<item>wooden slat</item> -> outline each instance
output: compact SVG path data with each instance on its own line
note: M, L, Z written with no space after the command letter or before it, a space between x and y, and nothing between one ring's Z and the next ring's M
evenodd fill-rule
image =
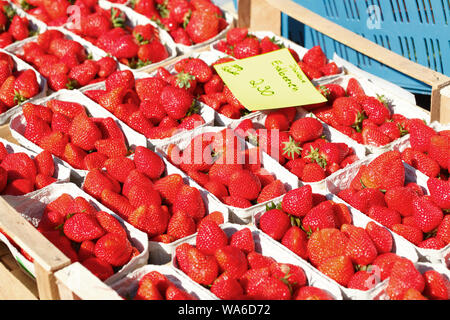
M295 19L337 41L367 56L384 64L413 78L432 86L449 78L442 74L432 70L412 61L365 38L303 7L290 0L264 0L273 7L285 13Z
M20 270L14 270L11 272L4 264L0 262L0 300L37 300L36 289L33 288L31 283L24 284L22 276L27 276L23 274L19 274Z
M450 124L450 80L439 85L435 87L436 93L433 89L432 104L440 106L432 108L431 120L438 121L443 124Z
M265 0L239 0L238 17L238 26L243 28L247 28L251 31L271 31L279 36L281 33L281 12L282 8L272 6L272 5Z
M0 137L1 137L13 143L18 144L17 140L16 140L12 137L11 132L9 126L9 124L5 124L5 125L0 126Z

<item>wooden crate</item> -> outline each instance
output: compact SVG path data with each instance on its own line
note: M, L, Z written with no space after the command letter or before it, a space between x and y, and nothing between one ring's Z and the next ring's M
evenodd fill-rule
M251 30L258 30L262 29L271 31L277 34L281 34L281 12L302 23L351 48L402 73L429 85L432 86L430 122L437 121L443 124L450 123L450 78L440 73L427 68L385 48L345 28L344 28L290 0L239 0L238 18L237 27L245 27Z

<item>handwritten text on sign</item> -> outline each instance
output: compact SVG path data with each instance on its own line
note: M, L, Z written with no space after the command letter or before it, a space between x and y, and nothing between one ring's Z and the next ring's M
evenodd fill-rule
M300 68L287 48L276 51L240 60L214 65L216 70L225 83L240 102L250 111L260 110L275 109L319 103L327 101L309 80Z

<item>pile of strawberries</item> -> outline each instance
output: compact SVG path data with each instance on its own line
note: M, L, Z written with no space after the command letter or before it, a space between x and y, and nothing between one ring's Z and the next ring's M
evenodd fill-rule
M68 16L68 9L71 5L71 2L67 0L13 0L13 2L24 10L29 14L35 17L50 26L61 26L67 22ZM97 3L97 0L93 1L85 0L78 0L74 3L81 6L91 2Z
M193 94L183 88L174 85L169 79L165 80L160 77L148 77L136 79L133 73L128 70L114 72L105 80L105 89L94 89L85 91L84 94L99 104L129 126L149 139L162 139L170 137L181 131L194 129L196 127L206 122L198 112L200 111L195 101Z
M230 119L238 119L250 113L238 100L224 83L216 71L213 66L217 64L228 62L234 60L230 57L220 58L209 66L206 62L199 58L193 58L191 57L180 60L173 65L175 73L171 74L166 68L157 68L157 75L175 86L182 88L192 93L195 98L212 108L217 112L225 116Z
M3 48L17 41L21 41L33 35L34 31L31 30L31 26L29 21L26 17L22 17L16 13L16 12L7 1L0 1L0 48Z
M42 105L27 103L22 108L24 117L26 121L26 126L23 135L28 140L66 162L75 169L88 170L102 166L107 159L129 155L126 137L114 119L110 117L104 118L94 118L88 115L84 106L78 103L54 99Z
M297 111L296 107L292 107L268 112L263 125L254 122L250 119L243 120L235 129L235 133L241 137L260 147L264 151L298 177L302 182L318 182L337 171L358 160L358 156L354 153L354 149L343 143L328 142L323 136L323 126L321 122L315 118L309 117L300 118L296 120Z
M131 7L137 12L149 18L157 23L162 28L168 32L176 43L182 44L188 46L202 43L215 37L223 30L227 28L228 24L221 9L210 0L137 0L132 2Z
M133 244L121 222L109 213L97 209L85 198L81 196L74 197L64 192L58 198L47 204L37 228L43 235L67 256L73 262L79 262L95 275L102 280L106 280L140 253Z
M410 122L410 135L409 140L411 146L402 151L402 160L423 173L429 177L435 178L439 178L443 180L448 180L449 176L450 152L450 130L443 130L438 132L418 119L412 119Z
M258 225L261 230L275 240L280 242L297 255L308 261L321 272L334 280L342 286L354 289L367 290L375 286L376 282L368 267L377 265L377 260L384 254L390 253L393 249L393 237L387 229L373 222L368 223L365 228L354 226L352 222L352 215L347 205L327 200L324 196L313 194L310 185L290 191L284 196L282 202L276 206L270 206L260 217Z
M390 270L388 283L383 292L390 300L448 300L450 292L449 291L450 284L448 280L443 274L431 269L424 271L422 274L415 265L409 260L405 258L399 258L395 257L394 261L390 262L388 267Z
M24 44L22 48L24 53L19 55L19 57L32 65L38 70L41 75L47 79L48 85L54 92L63 89L70 89L79 88L95 82L102 81L117 69L117 62L111 57L107 56L96 61L90 58L88 52L79 42L66 38L65 34L58 30L50 29L38 35L36 41L31 41Z
M185 291L185 290L178 287L163 274L157 271L150 271L142 277L139 281L137 291L133 298L131 299L136 300L197 300L195 297Z
M0 51L0 114L3 113L9 109L34 97L40 93L41 89L37 77L36 73L33 69L17 70L16 64L11 56Z
M195 246L188 243L184 243L176 247L175 256L178 268L199 284L206 286L219 298L225 300L335 300L328 292L320 288L309 286L304 270L300 267L292 264L277 262L274 258L262 254L257 251L252 232L249 228L245 227L228 236L216 223L210 221L201 225L196 236L196 242Z
M318 87L318 89L329 101L316 105L305 106L305 108L311 111L321 120L361 144L374 146L378 147L386 145L409 133L409 119L400 114L392 113L388 104L382 96L374 97L366 95L358 80L351 78L348 83L345 89L339 84L326 84Z
M8 153L8 152L4 144L0 141L0 193L6 195L12 195L16 196L23 195L28 193L45 187L56 181L55 174L55 164L52 156L48 151L44 150L33 158L23 152L18 152Z
M164 163L158 154L147 148L138 146L135 151L133 159L122 157L117 157L107 160L102 168L91 169L86 176L82 187L84 191L118 214L126 221L138 229L148 234L151 241L169 243L195 233L199 225L205 220L213 220L220 224L224 222L224 215L220 212L209 212L200 192L197 188L187 185L179 174L164 175L166 168Z
M166 47L161 41L158 29L149 23L132 26L128 25L128 18L124 12L114 7L108 10L96 5L92 8L83 8L79 23L68 27L69 30L77 34L111 55L118 59L119 62L134 69L138 69L148 65L162 61L169 57L169 53Z
M274 38L266 36L260 39L249 33L248 28L232 28L227 34L225 40L220 40L216 45L216 49L238 59L242 59L270 52L285 48L285 45ZM326 76L335 75L342 72L335 62L329 61L320 46L315 46L307 51L305 55L301 59L296 51L291 48L288 49L302 70L309 79L317 79Z
M178 146L173 144L168 147L167 154L170 162L185 172L201 186L206 189L227 205L239 208L248 208L259 203L263 203L278 197L286 193L285 184L266 170L262 163L262 155L259 148L246 148L241 140L234 134L232 130L227 128L219 132L207 132L194 137L186 148L180 150Z
M450 207L450 182L431 177L426 183L429 190L429 195L425 195L421 186L414 182L407 182L405 176L405 169L399 151L389 151L377 157L367 165L362 165L353 179L349 187L340 191L337 195L352 206L417 246L423 248L439 250L450 244L450 216L447 211Z

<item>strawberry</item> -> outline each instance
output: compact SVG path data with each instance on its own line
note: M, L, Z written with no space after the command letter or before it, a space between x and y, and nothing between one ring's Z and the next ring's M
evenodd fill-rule
M52 177L41 174L37 174L36 176L35 183L35 188L37 189L41 189L57 181L57 179Z
M281 240L291 225L290 219L288 215L281 210L277 209L273 209L265 212L261 217L259 223L259 228L265 233L275 240Z
M17 99L14 91L14 86L16 81L16 77L14 75L10 75L1 85L0 88L0 100L9 108L14 106L19 102L24 102L22 101L24 100L20 101L19 97L17 97Z
M95 253L96 257L104 261L109 263L113 266L123 266L130 260L131 256L132 248L131 244L128 239L120 236L114 233L108 233L97 240L95 247Z
M239 230L232 234L229 240L230 247L231 246L236 247L246 254L247 254L255 250L255 244L253 238L252 231L248 228L244 228L240 230Z
M304 259L308 259L307 246L308 238L306 233L303 230L296 226L291 226L285 233L281 239L281 243L290 250L299 256Z
M385 200L388 207L397 211L403 216L411 216L413 213L413 201L417 198L417 194L409 188L405 187L396 187L387 191L385 195Z
M38 94L40 92L40 88L37 79L36 74L33 70L29 69L21 72L19 76L15 79L14 86L14 90L18 101L21 102L31 98Z
M322 229L328 228L332 228L336 227L337 223L336 218L334 214L333 204L329 201L325 201L311 209L302 220L302 228L309 233Z
M8 182L16 179L29 179L33 183L37 173L37 169L35 163L26 153L19 152L7 154L3 160L0 165L7 172Z
M91 150L95 148L95 144L97 140L102 139L101 132L92 120L84 113L79 113L73 120L71 126L69 130L69 134L71 137L71 142L86 151Z
M41 148L50 152L54 155L63 159L64 155L66 145L69 143L69 136L58 131L54 131L49 134L41 138L39 142L39 145Z
M341 231L348 236L349 239L346 250L346 255L351 258L352 262L358 265L368 265L374 261L378 254L378 251L374 243L369 235L364 228L356 227L352 225L345 224L341 226Z
M262 188L262 189L257 199L257 203L263 203L278 197L281 196L286 193L286 190L284 184L279 180L275 180L275 181Z
M247 260L245 254L239 249L233 246L227 245L217 249L214 254L215 257L219 266L219 272L224 273L230 277L237 279L243 275L248 269Z
M386 292L392 300L398 300L402 298L407 289L415 289L422 293L425 287L425 282L424 278L415 267L413 263L409 260L405 258L401 258L393 265L390 278L386 290Z
M381 224L386 227L391 229L395 224L400 224L401 222L401 218L400 214L396 211L388 208L375 205L375 206L370 207L370 208L367 213L368 216Z
M100 138L94 142L94 148L99 152L105 155L109 158L122 157L124 157L128 155L128 149L126 145L122 139L117 139L113 138L103 139Z
M290 133L294 140L301 143L317 139L322 135L323 130L323 126L318 120L314 118L307 117L299 119L292 123L290 130Z
M166 300L197 300L195 297L183 290L179 288L172 284L170 284L167 289L165 293L165 296Z
M135 166L134 161L128 158L124 157L118 157L114 158L110 158L104 162L104 166L108 173L112 175L115 179L122 183L124 183L127 177L131 171L135 169Z
M101 194L104 189L108 189L115 192L120 192L120 185L117 184L106 175L105 172L98 168L96 168L89 171L86 176L83 185L82 189L92 196L97 199L101 199Z
M236 27L229 30L226 35L226 40L228 44L233 46L244 40L247 37L248 33L248 29L246 28L240 28Z
M194 44L201 43L214 37L219 33L219 20L217 16L213 14L196 10L192 12L192 13L185 29Z
M133 214L134 208L129 202L127 198L121 195L117 192L109 189L104 189L102 190L99 198L100 202L112 210L116 213L122 218L126 220Z
M304 182L316 182L321 181L326 178L326 176L325 172L321 166L316 163L307 163L303 169L301 176L301 180Z
M239 196L227 196L229 197L225 197L222 199L225 204L232 207L243 208L248 208L253 206L251 202L248 200Z
M101 227L96 218L86 213L77 213L65 221L63 226L64 234L71 240L77 242L81 242L89 240L93 240L97 239L101 237L105 234L105 230Z
M307 52L303 57L302 61L307 64L313 67L314 68L319 69L323 67L327 64L327 60L328 60L320 46L315 46L310 49Z
M24 195L33 191L34 191L34 184L28 179L23 179L19 178L14 180L7 184L5 189L3 190L3 194L8 195L17 196Z
M441 180L436 178L431 178L427 180L427 186L430 192L431 198L435 204L439 206L442 210L450 209L450 182Z
M291 294L287 285L282 281L272 276L263 278L251 280L248 285L247 291L247 295L249 299L262 300L291 300Z
M170 216L168 211L163 210L161 206L157 206L153 205L149 206L144 205L137 208L132 212L128 218L128 220L132 225L141 230L145 232L151 237L162 234L166 231L169 222Z
M425 282L425 288L423 292L425 296L433 300L449 300L449 281L441 274L434 270L427 270L423 275Z
M431 237L425 240L424 240L417 245L420 248L428 249L439 250L445 247L446 245L445 243L436 237Z
M450 150L450 136L438 135L440 136L435 136L431 137L428 153L429 156L439 163L440 166L445 169L448 169L448 164L450 157L449 158Z
M296 300L334 300L334 299L331 294L324 290L316 287L310 286L306 286L299 288L297 292L295 293L293 298Z
M84 150L77 146L72 143L67 143L64 150L64 155L63 153L62 159L68 163L68 164L74 168L79 169L85 169L84 166L84 158L85 158L87 154Z
M59 232L61 231L42 231L41 233L54 245L70 259L72 263L77 262L78 260L77 252L73 249L71 241L66 237Z
M251 172L247 170L241 170L232 174L229 179L229 192L231 196L241 196L248 200L253 200L257 199L260 193L261 189L261 183L259 179L256 175Z
M414 220L416 224L422 231L426 233L430 232L439 226L442 221L444 216L442 210L436 205L431 201L424 197L416 198L413 202L413 212Z
M179 174L172 174L166 176L159 179L154 183L154 187L161 195L165 202L169 204L173 204L177 197L179 191L184 184L183 179Z
M422 120L418 119L410 120L410 126L409 130L410 134L410 143L412 148L418 151L423 152L428 152L429 150L431 138L437 134L435 130L425 124Z
M213 72L211 68L207 63L200 59L194 58L190 59L189 59L185 66L184 65L183 71L195 77L196 80L201 83L206 83L212 78L213 74Z
M412 155L412 160L408 163L406 159L405 162L406 162L429 177L438 177L440 173L440 167L438 162L432 158L427 154L413 149L411 149ZM406 149L403 153L408 152Z
M446 244L450 243L450 215L446 215L443 220L441 224L439 226L437 231L436 238L442 241Z
M97 102L104 108L111 112L111 113L116 114L116 110L117 106L121 105L123 101L126 94L126 89L123 87L116 87L108 91L107 91L102 95L99 97Z
M318 266L318 270L327 276L334 280L339 284L346 287L352 278L354 274L354 270L352 262L350 258L346 256L337 256L329 258L323 262Z
M73 67L70 71L68 75L69 78L75 80L78 86L82 87L85 86L91 82L96 76L99 71L99 66L96 61L90 60L85 60L83 63Z
M167 230L167 234L174 237L175 241L176 240L183 238L193 234L196 232L196 225L194 219L187 214L181 211L176 211L171 217L169 221Z
M363 144L368 145L370 145L378 147L386 145L391 142L391 139L377 128L365 127L362 130L362 138Z
M129 172L124 181L122 187L122 194L128 197L130 191L132 187L137 187L145 189L153 189L153 184L151 180L144 174L135 169L134 169Z
M234 44L233 52L233 56L238 59L242 59L258 55L261 53L261 48L259 42L259 40L254 37L247 37L235 45Z
M214 281L210 289L213 294L214 294L219 298L225 300L233 300L240 299L243 295L243 289L238 280L234 278L230 277L226 274L222 274Z
M213 255L217 250L227 245L228 243L228 238L224 231L213 221L205 221L198 227L196 241L196 246L199 251L205 254Z
M388 190L394 187L403 186L405 178L405 170L401 158L401 154L397 151L389 151L380 155L371 162L361 177L361 182L368 188L379 188L384 190Z
M417 245L423 241L423 235L421 231L421 230L414 226L412 226L401 224L393 224L391 228L393 231L409 241L414 244Z
M308 241L307 248L308 256L311 262L315 266L319 266L323 262L329 258L339 256L345 255L345 251L347 246L348 240L344 233L339 230L332 228L326 228L312 233Z
M366 225L365 229L370 238L375 246L379 255L380 254L391 252L393 247L393 238L390 232L385 228L372 221L371 221Z
M83 162L83 167L87 170L91 170L96 168L101 169L108 158L107 156L99 152L94 151L94 152L88 154L84 157Z
M181 245L176 248L176 258L181 270L185 273L194 281L200 284L206 285L210 285L217 277L219 268L217 262L213 256L209 256L203 253L198 249L186 243Z
M161 102L163 105L167 114L172 118L176 120L182 119L186 114L191 107L193 103L193 98L192 94L181 88L177 87L167 86L162 90L161 95Z
M336 120L340 125L349 126L353 126L356 130L360 129L361 124L364 119L364 116L362 108L354 98L350 97L341 97L336 99L333 103L333 112Z

